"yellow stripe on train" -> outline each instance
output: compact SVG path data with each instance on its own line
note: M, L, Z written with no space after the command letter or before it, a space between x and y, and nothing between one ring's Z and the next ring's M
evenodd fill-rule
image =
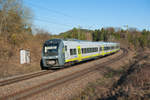
M87 56L81 56L81 55L75 58L65 60L65 62L78 61L82 61L84 59L90 58L102 55L103 56L107 54L109 54L117 51L118 49L114 50L113 50L109 52L104 53L106 52L102 51L102 53L98 54L100 53L96 54Z

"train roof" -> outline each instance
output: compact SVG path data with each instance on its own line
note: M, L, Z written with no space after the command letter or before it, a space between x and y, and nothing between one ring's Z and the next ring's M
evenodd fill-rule
M45 43L49 42L50 41L63 41L65 43L69 43L67 42L72 43L79 43L83 44L85 43L88 44L86 43L90 44L94 44L92 43L106 45L119 44L119 43L114 42L110 42L98 41L99 42L93 41L82 40L74 39L49 39L51 40L47 40Z
M86 43L90 43L103 44L117 44L119 43L112 42L108 42L100 41L96 42L98 41L91 41L83 40L71 39L65 39L62 41L67 42L73 42L84 43L88 44Z

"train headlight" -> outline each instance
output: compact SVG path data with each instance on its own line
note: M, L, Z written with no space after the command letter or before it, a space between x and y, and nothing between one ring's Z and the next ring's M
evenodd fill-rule
M51 65L55 64L55 61L53 60L47 60L47 62L45 62L49 65Z

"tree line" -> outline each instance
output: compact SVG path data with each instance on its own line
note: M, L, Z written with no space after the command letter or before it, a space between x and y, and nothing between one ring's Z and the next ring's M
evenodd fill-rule
M135 28L123 29L119 28L107 27L109 28L104 28L93 30L84 29L78 28L73 28L73 29L63 33L60 33L60 36L63 38L73 38L81 40L99 41L116 41L120 42L121 41L125 41L127 45L132 45L136 48L142 48L146 47L150 48L150 31L145 29L141 31L140 31Z

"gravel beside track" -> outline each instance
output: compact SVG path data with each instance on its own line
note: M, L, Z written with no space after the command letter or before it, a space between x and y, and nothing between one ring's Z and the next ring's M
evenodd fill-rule
M4 100L7 99L19 99L30 96L45 90L49 88L52 88L61 84L77 78L81 76L85 75L92 72L100 67L104 66L104 65L112 63L117 60L121 59L123 57L127 54L127 51L125 50L124 49L122 55L119 54L123 51L121 51L115 54L117 57L113 59L111 58L114 58L110 56L107 61L103 61L102 59L106 59L107 57L106 58L98 59L88 63L86 63L69 68L62 70L54 72L50 74L43 75L35 78L26 80L11 84L0 87L0 91L1 91L0 95L0 99ZM100 64L99 62L100 60ZM93 64L94 62L94 66Z

